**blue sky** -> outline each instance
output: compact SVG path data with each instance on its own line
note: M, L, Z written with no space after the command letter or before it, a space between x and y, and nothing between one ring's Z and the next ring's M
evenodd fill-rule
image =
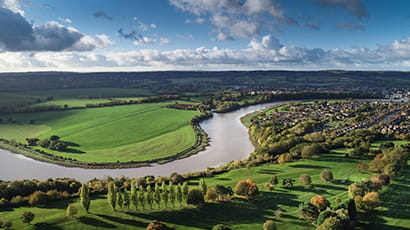
M333 69L382 70L410 70L410 2L406 0L200 0L6 0L0 0L0 71L45 71L49 70L70 71L123 71L168 70L224 70L285 69L290 70Z

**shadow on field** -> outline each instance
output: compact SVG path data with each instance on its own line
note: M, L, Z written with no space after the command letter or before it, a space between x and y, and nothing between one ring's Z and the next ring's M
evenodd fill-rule
M145 223L141 222L130 219L125 219L118 217L101 214L97 214L97 216L98 216L105 219L110 221L119 223L125 225L133 226L137 226L145 228L148 225Z
M37 223L33 225L31 229L34 230L61 230L64 228L59 227L49 223Z
M347 187L346 189L347 185L347 184L343 186L346 186L345 188L336 186L335 185L327 184L316 184L315 187L322 188L326 190L336 190L347 191Z
M83 154L86 152L75 149L69 148L64 151L64 152L68 153Z
M104 228L116 228L116 226L107 222L94 218L87 216L81 216L83 217L79 217L78 219L81 223L92 226Z
M194 208L186 208L179 210L174 210L170 211L164 210L153 211L149 213L125 213L128 215L141 218L153 220L154 219L178 225L198 228L211 229L215 224L222 223L230 225L244 224L263 223L266 219L266 215L272 215L272 210L276 210L278 204L295 205L299 205L295 195L284 193L261 192L257 200L248 200L237 199L231 202L217 203L210 203Z
M271 175L276 174L280 172L280 170L266 169L261 169L256 171L258 172L256 173L262 174L266 174Z
M325 169L329 167L325 167L313 165L301 164L297 164L299 165L290 165L290 167L295 168L299 168L314 169Z

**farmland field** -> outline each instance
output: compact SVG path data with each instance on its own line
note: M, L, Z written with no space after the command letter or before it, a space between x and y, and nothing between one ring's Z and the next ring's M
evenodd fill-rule
M0 126L0 138L11 139L24 143L26 137L37 137L41 139L48 138L52 135L57 135L70 146L66 152L46 150L51 153L85 162L94 162L141 161L171 156L190 147L196 143L195 133L189 124L190 119L194 116L200 114L196 111L181 110L162 108L171 102L163 102L161 103L152 103L99 108L29 113L12 114L2 118L4 122L8 117L13 117L14 124L2 122ZM31 119L34 124L28 124Z

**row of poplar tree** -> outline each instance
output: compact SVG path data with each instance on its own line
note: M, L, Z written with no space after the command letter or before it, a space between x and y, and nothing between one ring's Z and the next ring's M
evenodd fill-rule
M167 185L164 180L160 186L157 182L153 188L149 185L145 187L141 186L137 186L137 181L133 180L131 183L131 188L130 193L126 187L117 187L113 181L109 182L107 186L108 193L107 194L107 199L109 204L115 212L118 206L121 209L125 208L129 210L132 205L136 209L134 210L145 209L148 205L152 210L155 203L159 209L160 208L162 202L167 208L170 203L174 208L177 201L180 206L187 200L187 196L189 192L188 184L186 181L182 184L174 185L171 180ZM80 202L82 207L89 213L90 203L90 190L86 184L82 184L80 192Z

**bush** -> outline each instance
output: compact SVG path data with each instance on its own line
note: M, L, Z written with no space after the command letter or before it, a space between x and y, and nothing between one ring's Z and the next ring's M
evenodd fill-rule
M304 219L315 220L318 218L319 212L318 208L313 205L310 203L302 203L299 207L300 217Z
M78 210L74 205L70 204L69 204L66 209L66 216L69 217L74 217L77 213L78 215Z
M272 175L269 180L269 183L273 185L277 185L278 183L278 179L276 175Z
M212 202L215 201L218 197L218 196L215 189L213 188L208 188L206 192L205 198L207 198L205 199Z
M200 205L204 203L204 196L201 190L197 189L191 189L188 194L187 197L187 201L186 199L187 204L196 205Z
M318 155L322 153L323 151L322 147L318 144L312 144L310 145L305 145L302 149L301 154L302 158L306 159L311 158L315 155Z
M357 196L363 196L364 194L364 190L363 186L359 183L352 183L352 184L348 186L348 192L349 198L353 198Z
M319 214L319 215L316 222L317 226L320 226L328 217L335 216L334 212L330 211L332 210L327 209L323 211Z
M10 229L12 226L12 222L9 220L4 221L2 222L0 227L6 229Z
M365 195L362 200L363 204L363 207L367 210L373 210L379 206L380 204L380 200L379 193L377 192L370 192Z
M275 221L270 220L266 220L263 225L263 230L276 230L276 226L274 222Z
M324 220L324 222L315 230L343 230L344 228L342 222L339 218L335 217L329 217Z
M304 185L310 185L311 183L311 177L307 174L301 174L300 177L300 183Z
M30 224L30 222L34 219L35 215L35 214L30 211L25 211L27 212L22 213L21 218L20 218L22 223L26 223Z
M244 196L248 198L252 198L256 196L259 192L259 190L256 184L253 180L249 179L245 180L243 180L238 182L236 185L234 190L235 194L242 196Z
M326 169L327 170L323 170L320 174L320 178L324 181L328 182L333 180L333 175L331 171Z
M330 203L326 198L320 195L316 195L310 199L310 203L316 207L317 207L319 211L325 210L328 206L329 208Z
M159 221L155 220L153 220L153 221L149 223L149 224L146 228L146 230L169 230L170 228L168 227L163 223Z
M212 229L213 230L232 230L232 228L225 224L216 224L218 225L214 225Z
M47 203L49 200L49 198L47 194L43 192L39 191L37 191L35 192L29 196L29 201L28 201L30 205L35 205L33 206L40 205Z

